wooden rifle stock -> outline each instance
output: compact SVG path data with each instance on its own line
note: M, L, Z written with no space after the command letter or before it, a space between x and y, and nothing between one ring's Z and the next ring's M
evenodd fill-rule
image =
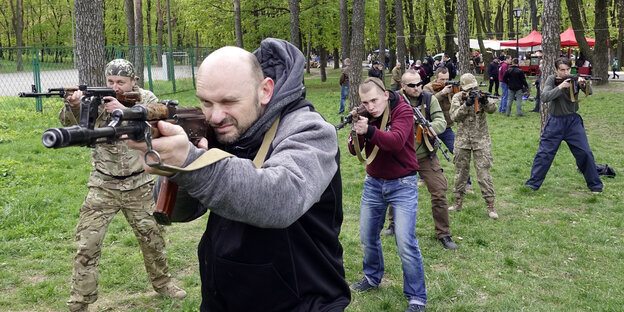
M162 178L160 186L156 206L153 214L155 219L156 219L157 223L164 225L170 225L173 217L173 213L177 196L178 191L178 187L177 183L173 182L166 178Z

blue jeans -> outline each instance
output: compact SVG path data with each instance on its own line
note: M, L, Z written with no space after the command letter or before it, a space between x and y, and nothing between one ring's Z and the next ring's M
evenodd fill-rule
M585 178L587 186L590 190L602 190L603 185L597 171L593 154L589 145L581 116L576 113L564 116L555 116L549 115L540 139L539 147L532 166L530 179L525 183L533 189L538 189L542 184L551 165L562 141L566 141L569 148L576 160L577 167L583 174Z
M347 85L343 85L341 88L341 96L339 114L343 114L345 110L345 102L348 96L349 90L349 86Z
M516 101L516 115L518 116L522 115L522 107L523 93L522 89L518 90L508 90L508 99L506 109L505 111L507 116L509 116L511 112L512 105L514 100Z
M539 112L540 102L541 104L541 99L540 84L538 83L535 84L536 88L535 105L534 109L531 111L535 112Z
M506 111L506 109L508 98L508 92L509 94L508 84L503 82L500 82L500 83L502 90L501 100L500 105L498 110L501 114L502 113Z
M446 145L451 154L454 154L454 147L455 135L452 129L450 128L446 128L446 130L440 134L438 134L438 136L442 142ZM471 185L471 180L469 175L467 182L468 185Z
M363 265L363 271L369 283L374 286L379 286L384 273L384 265L380 234L384 225L386 209L391 204L395 221L395 239L402 264L403 274L403 284L404 294L411 303L426 304L427 298L423 261L415 234L415 226L417 214L418 196L417 175L412 175L392 180L378 179L366 174L361 201L360 212L360 236L364 254Z

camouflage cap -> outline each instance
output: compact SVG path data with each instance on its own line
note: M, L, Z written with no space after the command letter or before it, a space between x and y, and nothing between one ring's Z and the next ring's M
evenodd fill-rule
M461 75L460 81L461 89L465 91L479 86L479 85L476 79L473 74L468 73Z
M133 64L127 60L123 59L114 59L106 65L105 70L105 76L123 76L133 78L135 78L135 72Z

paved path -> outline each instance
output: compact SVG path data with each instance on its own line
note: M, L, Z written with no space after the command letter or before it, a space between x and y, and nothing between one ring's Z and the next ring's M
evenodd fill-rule
M19 72L17 73L12 73L0 74L0 96L16 96L20 92L31 92L34 79L33 72ZM40 71L41 88L40 92L45 91L49 88L69 87L78 85L78 72L75 68L70 70ZM192 74L190 66L175 66L175 75L177 79L191 78ZM151 67L152 71L152 81L165 80L165 74L162 67ZM144 72L144 78L147 82L148 76L147 67ZM197 73L197 66L194 71Z

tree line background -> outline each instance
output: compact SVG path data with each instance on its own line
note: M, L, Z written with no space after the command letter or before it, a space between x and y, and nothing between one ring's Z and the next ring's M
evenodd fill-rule
M8 0L9 5L0 6L0 47L53 46L75 46L85 79L95 82L100 80L103 57L99 56L102 45L155 46L162 48L169 46L213 46L235 45L251 50L255 49L263 38L274 37L288 39L308 55L313 53L319 55L322 80L325 81L325 70L330 53L335 61L351 56L354 65L350 75L352 84L358 85L361 79L361 62L369 51L377 49L381 51L389 50L390 64L409 55L415 60L424 58L425 53L443 52L452 55L459 51L459 73L467 71L470 58L469 38L507 40L526 35L535 28L545 37L542 44L547 67L559 53L558 34L569 27L574 27L580 50L593 65L595 74L602 77L605 84L610 60L614 56L622 57L622 25L624 21L624 0L382 0L376 1L354 0L215 0L211 1L193 0ZM584 40L585 36L596 38L596 48L591 50ZM359 102L356 88L351 88L351 104ZM140 49L134 62L138 68L143 68ZM513 18L514 7L523 8L520 19ZM0 58L22 57L9 55L0 48ZM486 64L492 59L492 53L482 53ZM460 40L458 46L452 39L456 37ZM334 62L334 68L338 68L340 62Z

